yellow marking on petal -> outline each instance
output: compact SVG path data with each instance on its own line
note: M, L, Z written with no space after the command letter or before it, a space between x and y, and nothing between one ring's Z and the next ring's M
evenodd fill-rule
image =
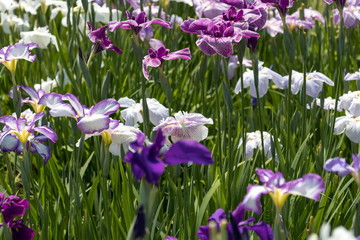
M283 206L287 198L290 194L288 193L281 193L279 189L277 188L276 187L274 192L270 192L269 194L273 201L275 205L276 209L280 210Z
M310 80L310 78L308 77L306 77L306 80Z
M21 143L24 144L26 143L28 138L30 134L29 132L24 129L22 132L14 132L15 134L18 138Z
M105 130L101 132L101 135L105 145L108 146L110 146L111 142L112 144L111 135L108 131Z
M5 61L1 62L9 71L13 73L14 71L15 73L17 62L18 61L14 59L10 61Z

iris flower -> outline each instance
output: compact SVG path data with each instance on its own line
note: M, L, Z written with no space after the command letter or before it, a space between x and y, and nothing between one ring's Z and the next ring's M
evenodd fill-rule
M249 239L249 235L248 231L253 231L259 236L261 240L272 240L273 232L271 227L267 223L262 221L258 223L252 225L250 224L256 220L252 217L245 220L243 219L245 210L241 203L235 211L231 213L230 219L232 222L232 224L226 222L226 215L223 209L217 209L210 217L207 221L210 223L213 222L216 224L217 232L221 231L220 230L220 224L225 224L228 226L226 227L228 240L245 239ZM202 240L211 240L210 225L200 226L198 233L198 237Z
M257 168L256 172L259 176L260 180L265 185L252 185L247 188L247 193L244 198L242 202L244 209L252 211L260 215L262 211L261 208L260 199L262 194L269 194L272 199L278 212L280 211L284 204L286 199L290 194L303 196L314 200L318 200L321 194L324 190L324 184L323 180L319 175L315 174L306 174L301 178L288 182L284 180L282 173L278 172L275 173L270 170Z
M166 49L164 44L159 40L153 39L151 39L149 43L151 47L153 47L148 50L148 55L145 56L142 62L142 65L143 73L146 79L149 80L149 74L148 67L159 67L161 66L163 61L165 60L169 60L182 59L191 60L191 56L189 48L182 49L178 51L172 52L170 53L169 49Z
M23 59L28 61L33 62L35 61L36 55L31 55L30 49L31 50L38 47L38 45L34 43L27 43L29 44L21 43L16 43L15 45L11 46L12 45L0 49L0 63L2 63L10 72L14 73L16 69L16 67L18 60Z
M258 68L259 68L258 85L259 96L260 98L264 96L267 92L268 90L269 80L272 80L280 89L284 89L285 85L283 82L283 77L279 74L266 67L263 67L261 62ZM254 74L253 70L251 70L247 69L247 70L243 75L243 87L246 88L250 87L250 91L249 92L252 97L257 98ZM237 94L242 91L241 86L241 78L240 78L237 83L235 89L235 93Z
M0 194L0 209L3 217L3 221L0 225L1 228L5 223L10 230L11 228L12 236L12 240L31 240L34 236L34 231L23 224L23 220L21 219L15 221L14 217L22 216L25 214L25 210L29 208L29 203L27 199L21 199L20 197L13 195L8 196L10 197L5 198L5 192Z
M306 73L306 94L314 98L318 98L317 97L321 91L323 86L323 82L331 86L334 86L334 82L329 78L325 75L319 72L314 71L310 73ZM302 87L304 76L303 74L293 70L292 75L291 90L293 94L297 94L300 90ZM282 82L283 89L288 87L288 84L289 76L284 76Z
M109 128L110 123L110 119L109 115L116 112L120 106L118 102L114 99L106 99L99 102L95 105L90 108L83 106L79 101L77 97L70 93L68 93L63 96L59 94L53 93L45 94L38 103L46 106L50 108L49 112L51 116L56 117L72 117L76 119L78 128L85 134L92 134L96 132L100 132ZM68 100L69 104L64 102Z
M126 29L132 29L135 35L138 35L141 30L141 29L145 29L150 27L153 24L157 24L167 28L171 28L171 26L170 22L167 22L161 19L156 18L149 21L147 17L145 12L143 11L136 15L133 13L132 17L129 11L126 11L127 20L118 22L109 22L109 28L110 32L114 32L115 30L119 28Z
M333 172L337 173L340 177L343 177L350 174L353 176L355 181L358 185L360 188L360 158L357 154L353 154L352 156L353 160L353 165L351 166L347 164L345 159L337 157L333 158L327 160L324 165L324 169L329 172Z
M357 72L353 73L347 73L344 78L345 81L358 80L360 80L360 68Z
M261 135L260 131L257 131L253 132L247 133L246 142L246 151L245 155L246 159L248 159L252 157L255 149L262 149L261 139ZM263 131L264 152L266 158L274 157L272 155L271 141L274 141L274 137L267 132ZM238 147L239 148L241 147L243 142L243 138L241 138ZM277 154L275 157L276 161L277 159ZM279 147L282 147L281 143ZM277 140L280 141L280 139Z
M162 153L161 150L164 145L165 139L161 131L158 131L153 142L150 146L144 146L145 135L142 133L138 133L136 141L131 143L130 146L134 151L129 151L124 159L124 161L131 164L131 168L134 176L139 181L144 175L147 182L158 185L158 182L165 169L165 164L172 165L181 164L191 162L198 164L212 164L214 161L209 150L206 147L195 141L180 141L172 145L166 153Z
M121 110L121 116L125 119L125 124L130 126L134 126L138 123L143 123L143 115L142 117L143 109L142 100L140 100L140 103L136 103L134 100L127 97L125 97L118 100L120 107L125 107L125 109ZM169 109L165 107L159 102L154 98L146 98L147 106L148 106L150 122L155 125L159 124L161 120L167 118L169 115Z
M120 49L111 42L105 32L108 26L106 25L100 28L96 29L92 26L90 22L86 22L90 30L89 37L90 39L94 44L92 48L92 52L93 50L95 55L96 54L104 50L110 50L115 52L119 54L122 54L122 50Z
M32 107L35 113L38 113L43 112L46 106L39 104L41 97L45 95L45 91L41 89L40 89L37 91L36 92L33 88L23 85L19 86L29 95L30 99L28 98L24 98L26 99L21 98L22 103L29 103ZM12 89L10 93L10 98L13 98Z
M195 33L199 34L196 44L204 54L209 55L213 55L217 53L224 57L230 57L233 53L233 43L237 44L243 38L259 37L260 35L253 31L246 29L242 29L236 26L230 21L220 20L222 19L212 20L204 18L197 20L191 19L187 20L181 25L181 29L185 32L190 33Z
M56 47L57 51L59 51L56 38L54 35L50 34L47 26L43 27L39 27L34 29L34 31L24 31L20 33L21 38L24 43L34 43L38 44L39 48L43 49L47 49L49 44L51 43Z
M345 112L346 116L337 117L335 121L334 132L335 136L341 134L345 132L346 136L352 141L356 143L360 143L360 116L353 115L349 112ZM359 105L357 103L355 106ZM359 110L356 111L359 112Z
M346 0L323 0L324 2L328 4L332 4L334 1L339 9L339 7L343 8L346 2Z
M205 118L202 114L196 113L180 112L174 114L174 117L169 117L161 121L159 125L154 128L153 131L161 130L164 136L171 136L172 141L176 142L180 140L189 140L200 141L205 139L208 135L208 128L203 125L208 124L213 124L213 120L210 118Z
M5 126L2 132L0 132L0 139L1 149L3 152L14 151L19 152L23 152L25 147L30 150L30 152L36 153L42 156L45 162L46 163L51 156L49 147L42 143L49 140L55 143L58 138L54 130L47 126L35 126L36 123L44 117L44 113L38 113L34 114L29 110L24 111L18 119L14 116L10 115L0 117L0 123L4 124ZM39 135L35 135L35 132L39 133Z

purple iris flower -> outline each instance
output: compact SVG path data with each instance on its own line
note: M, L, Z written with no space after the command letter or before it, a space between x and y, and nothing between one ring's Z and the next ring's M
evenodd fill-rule
M261 209L260 200L262 194L269 194L273 201L278 212L285 203L285 201L290 194L303 196L314 200L318 200L321 194L324 190L324 184L323 180L319 175L315 174L306 174L301 178L288 182L286 182L282 175L282 173L278 172L275 173L270 170L264 169L257 169L256 172L259 175L260 181L264 183L264 185L253 185L248 187L247 190L248 191L244 198L243 202L242 202L244 209L252 211L260 215L262 211Z
M30 49L31 50L38 47L38 45L34 43L27 43L29 44L21 43L17 43L12 46L11 45L0 49L0 63L1 63L11 72L15 72L16 68L17 62L19 59L23 59L28 61L33 62L35 61L36 55L31 55Z
M140 180L145 174L145 179L152 184L158 185L158 181L165 170L165 164L170 165L183 164L181 163L193 162L197 164L212 164L214 161L209 150L204 146L196 141L184 140L179 141L173 144L166 153L161 152L162 147L164 146L165 138L160 130L159 130L156 135L153 143L149 146L144 146L145 135L142 133L137 133L137 140L129 145L135 151L129 151L123 161L130 163L135 179Z
M30 99L28 98L23 99L21 96L22 106L24 102L25 103L29 103L32 107L35 113L38 113L43 112L46 106L39 104L41 97L45 95L45 91L42 89L38 89L40 90L36 91L32 88L28 86L22 85L17 87L19 91L20 87L29 95ZM13 91L11 88L9 95L12 100L13 97Z
M245 210L241 204L240 204L235 211L231 213L230 220L232 224L227 223L227 232L228 240L245 239L250 239L248 231L253 231L263 240L273 240L273 232L271 226L266 223L262 221L258 223L251 225L250 224L256 220L252 217L248 218L250 219L243 220ZM215 222L217 228L219 232L220 229L220 224L222 221L226 221L226 215L223 209L219 208L213 213L208 220L208 222ZM200 226L198 233L198 237L202 240L210 240L210 225Z
M80 103L77 97L70 93L68 93L62 96L62 95L54 93L44 94L39 103L46 106L50 108L49 112L51 116L56 117L72 117L76 119L78 128L85 134L92 134L96 132L101 132L104 130L109 129L110 121L109 115L116 112L120 106L118 102L114 99L106 99L99 102L95 105L90 108L88 108ZM65 103L64 101L68 101L70 103Z
M159 67L161 66L163 61L165 60L169 60L182 59L191 60L191 56L189 48L181 49L181 50L170 53L169 49L166 49L164 44L159 40L155 39L151 39L149 43L151 47L153 47L148 50L148 55L145 56L142 62L143 69L143 73L146 79L149 80L149 72L148 68L149 66L154 67Z
M264 3L270 4L276 7L281 15L281 16L285 17L287 12L287 9L292 7L295 0L260 0Z
M359 186L360 188L360 158L357 154L353 154L352 156L353 160L353 165L351 166L347 164L345 159L343 158L335 157L337 158L332 158L327 160L324 165L324 169L329 172L334 172L336 173L341 177L351 174L354 178L356 182Z
M107 25L97 29L94 29L90 22L86 22L90 30L89 36L90 40L94 43L92 50L95 51L95 55L96 54L104 50L110 50L115 52L119 54L122 54L122 50L120 49L111 42L105 32L108 27Z
M187 20L181 25L181 29L185 32L192 33L197 33L199 38L196 43L200 50L207 55L213 55L217 53L225 57L230 57L233 53L233 43L237 44L243 38L259 37L260 35L253 31L247 29L243 29L231 21L226 21L222 19L218 19L212 20L204 18L197 20L191 19ZM237 15L226 16L230 19L234 18L235 19L241 17L241 14Z
M113 32L120 27L120 28L125 29L132 29L135 34L138 35L141 30L141 29L145 29L149 28L152 24L157 24L167 28L171 28L171 23L163 20L155 18L155 19L149 21L147 17L145 12L143 11L136 15L135 15L133 11L133 16L130 15L129 11L126 11L127 19L128 20L117 22L109 22L109 28L110 32Z
M11 229L12 235L13 240L31 240L34 236L34 231L22 224L23 220L19 219L15 223L14 218L18 216L22 216L25 214L25 210L29 208L29 203L27 199L21 199L20 197L13 195L8 196L10 197L5 198L5 192L0 194L0 208L3 218L3 223L0 223L1 228L4 224L4 223L8 225L6 226Z
M34 114L31 110L27 110L20 114L22 115L17 120L16 116L10 115L0 117L0 123L3 123L5 126L2 132L0 132L0 139L1 151L5 152L14 151L19 152L17 153L23 152L23 148L25 145L27 149L34 153L41 155L46 163L51 156L50 153L50 148L42 143L49 140L55 143L58 138L54 130L47 126L35 126L36 123L44 117L44 113L38 113ZM39 135L35 135L35 132L39 133Z

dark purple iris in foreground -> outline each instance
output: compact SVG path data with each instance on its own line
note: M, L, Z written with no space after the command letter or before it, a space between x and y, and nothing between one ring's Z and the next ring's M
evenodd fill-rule
M165 164L169 165L173 165L191 162L198 164L203 164L205 165L212 164L214 161L209 150L201 144L195 141L185 140L181 140L172 145L166 153L160 151L164 145L165 139L161 131L158 131L153 142L150 146L144 146L145 135L142 133L137 133L137 140L129 145L135 151L129 151L124 160L125 162L130 163L134 177L138 180L145 176L145 178L149 183L158 185L158 181L165 170Z
M10 230L11 230L12 234L12 240L31 240L34 236L34 231L23 224L23 220L21 219L15 221L15 217L24 215L26 209L29 209L29 203L27 199L21 199L20 197L13 195L8 196L10 197L5 198L5 192L0 194L0 208L2 215L3 219L3 223L0 223L0 227L3 227L5 223Z
M165 60L169 60L182 59L191 60L191 57L189 48L187 48L174 52L170 53L169 49L166 49L163 43L159 40L155 39L151 39L149 43L150 43L151 47L153 47L148 50L148 55L145 56L142 62L143 66L143 73L145 77L145 78L149 80L149 74L148 67L160 67L163 61Z
M94 43L92 50L95 51L95 55L96 54L104 50L110 50L115 52L119 54L122 54L122 50L120 49L116 46L110 41L108 36L106 36L106 29L109 27L106 25L100 28L96 29L92 26L90 22L86 22L90 30L89 36L90 40Z

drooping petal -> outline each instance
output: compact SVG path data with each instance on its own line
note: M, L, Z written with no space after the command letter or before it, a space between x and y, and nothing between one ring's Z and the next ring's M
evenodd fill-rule
M84 109L83 107L76 96L70 93L66 93L62 98L62 100L66 100L69 101L69 102L76 112L79 117L83 117L85 113L84 114Z
M149 79L149 72L148 68L149 66L154 67L159 67L161 64L161 60L157 58L152 58L148 55L147 55L142 62L142 68L144 76L148 81Z
M22 225L23 220L21 219L19 219L16 223L12 225L12 239L15 240L32 240L35 234L33 229L29 228L23 224Z
M206 40L206 38L204 37L200 37L199 35L199 38L196 42L196 44L203 53L210 56L215 54L216 52L209 44Z
M348 124L349 124L355 120L347 116L343 116L341 117L336 118L334 130L334 134L337 135L338 135L344 132Z
M118 101L118 102L122 108L125 107L131 107L137 103L134 100L127 97L122 97L124 98L120 98Z
M105 99L99 102L91 108L90 113L90 115L97 114L109 115L116 112L119 109L120 105L115 99Z
M42 134L48 138L50 140L55 143L58 139L58 137L55 131L49 127L47 126L39 126L41 127L36 127L35 126L34 131L36 131Z
M332 158L327 160L324 165L324 170L330 172L334 172L338 174L341 177L345 176L353 172L354 169L348 164L347 164L345 159L343 158L335 157L337 158Z
M109 128L109 126L110 120L108 116L101 114L94 114L90 116L86 116L82 118L81 119L77 124L78 128L84 133L87 134L91 134L96 132L100 132Z
M40 156L44 159L45 165L50 158L51 156L50 150L51 151L50 147L43 144L35 139L33 139L33 141L31 143L30 151L34 153L36 153L40 155Z
M225 37L216 38L208 36L206 38L208 43L213 49L215 51L222 56L227 58L231 56L233 53L233 47L231 38Z
M146 99L149 111L149 115L150 121L152 124L157 125L159 124L161 120L167 118L169 115L169 109L165 107L158 101L154 98L148 98ZM142 100L140 100L140 104L142 107Z
M156 24L170 29L171 27L171 23L163 20L161 19L156 18L156 19L151 20L141 24L139 26L143 28L147 28L151 26L152 24Z
M39 96L37 92L32 88L28 86L22 85L21 84L21 88L34 100L39 101Z
M251 231L253 231L259 236L261 240L273 240L273 231L270 225L263 221L260 222L251 226L249 225L244 225L245 228Z
M131 29L133 27L138 27L138 23L134 20L124 20L126 21L116 22L109 22L108 27L109 25L109 30L110 32L114 32L115 30L119 28L126 29Z
M360 170L360 158L357 154L353 154L352 156L353 160L353 167L356 172L359 172Z
M359 119L352 119L352 121L349 121L347 126L346 128L346 132L345 132L348 138L352 141L356 143L360 143L360 123Z
M305 175L301 178L287 183L288 188L287 192L291 194L303 196L314 200L318 200L320 196L320 195L324 190L324 182L322 178L319 175L310 173Z
M19 145L21 145L19 140L15 137L11 135L6 135L1 142L1 151L3 152L7 152L16 151L18 149Z
M244 198L242 202L245 210L253 211L258 214L261 214L262 210L261 209L260 199L262 194L266 194L270 192L265 186L256 185L252 185L252 186L247 187L247 193L244 197Z
M154 38L150 39L149 44L151 47L153 49L157 51L162 47L162 48L166 49L166 48L162 41L161 41L157 39L152 39Z
M50 110L49 112L51 116L56 117L72 117L77 116L76 112L74 110L71 105L62 101L62 95L54 93L48 93L50 94L46 94L40 98L39 103L40 104L48 107Z
M165 163L170 165L181 164L191 162L198 164L213 164L214 160L211 155L211 153L205 146L201 144L196 141L184 140L180 140L173 144L170 148L166 153L164 160Z
M167 54L166 56L162 57L162 59L167 60L182 59L191 60L191 54L189 48L186 48L178 51L172 52Z

